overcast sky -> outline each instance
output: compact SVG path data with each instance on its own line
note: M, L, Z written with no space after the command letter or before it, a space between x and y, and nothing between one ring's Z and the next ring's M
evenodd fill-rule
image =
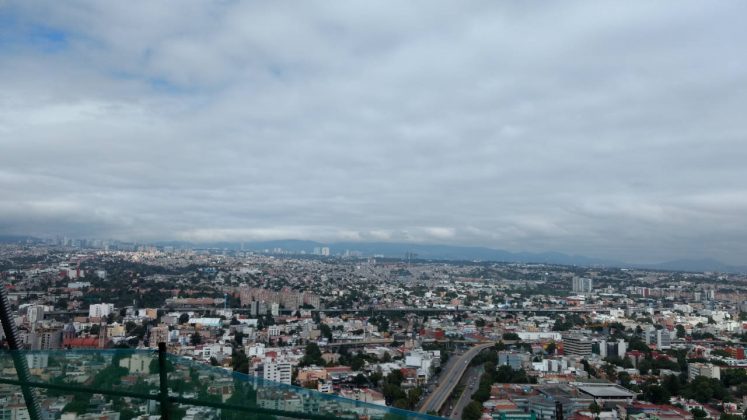
M713 257L732 264L747 263L747 2L705 2L445 2L427 1L247 2L0 2L0 233L149 240L170 239L199 241L288 239L404 241L485 246L516 251L558 251L632 262L653 262L676 258Z

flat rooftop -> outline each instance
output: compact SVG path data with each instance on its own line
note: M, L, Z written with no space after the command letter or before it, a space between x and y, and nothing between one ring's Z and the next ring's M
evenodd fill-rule
M578 386L577 388L578 390L595 398L633 398L635 394L621 387L612 385L606 386L597 386L591 385L589 386Z

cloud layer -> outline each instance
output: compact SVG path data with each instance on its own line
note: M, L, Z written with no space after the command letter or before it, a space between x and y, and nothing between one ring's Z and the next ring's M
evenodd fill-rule
M0 232L135 239L242 240L288 238L327 240L381 240L483 245L511 250L552 250L639 262L685 257L712 257L739 264L747 264L747 117L747 71L745 3L570 2L551 4L476 2L182 2L178 3L129 2L5 3L0 9Z

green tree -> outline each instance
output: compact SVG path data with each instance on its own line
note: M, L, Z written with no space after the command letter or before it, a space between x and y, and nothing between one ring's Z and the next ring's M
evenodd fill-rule
M623 371L618 374L618 380L621 386L625 387L626 388L631 389L631 377L629 373Z
M657 404L668 404L670 396L669 392L661 386L657 385L649 385L644 388L644 399L652 403Z
M721 381L724 386L729 387L742 384L747 382L747 371L740 369L723 369L721 372Z
M676 334L677 338L682 338L686 337L686 332L685 328L681 324L677 324L676 327Z
M237 330L234 334L234 342L236 346L241 346L243 345L243 341L244 335L242 332Z
M584 369L589 375L591 377L596 377L598 376L596 370L589 364L587 360L583 359L582 358L581 363Z
M478 402L473 400L468 404L464 407L462 414L462 420L479 420L482 416L482 404Z
M73 412L78 414L82 414L87 412L89 408L91 394L75 393L72 401L65 405L62 412Z
M139 413L131 409L127 408L122 408L118 410L120 414L120 420L130 420L138 416L140 414Z
M357 356L354 356L351 362L351 369L354 371L358 371L364 367L365 363L365 359L359 354L355 355Z
M712 350L711 354L715 356L725 357L727 358L731 357L731 354L727 351L723 349L716 349Z
M369 382L368 378L364 375L362 373L358 373L353 379L353 383L359 388L365 385Z
M406 395L401 388L399 384L395 384L388 382L386 382L383 387L382 390L386 403L391 405L395 403L395 401L401 401L405 399ZM403 408L406 408L406 399L405 403Z
M311 342L307 344L305 350L305 354L300 363L303 366L315 365L324 366L325 364L321 351L319 347L316 343Z
M681 385L678 375L667 375L662 382L662 385L667 391L670 395L679 395L681 389Z
M641 375L647 375L651 369L652 365L651 361L647 359L644 359L639 362L638 368Z
M423 392L422 388L417 387L410 389L407 393L407 398L408 406L407 408L411 410L415 408L419 402L422 396Z
M728 389L727 391L718 379L707 378L702 376L698 376L683 388L682 387L681 394L683 397L693 399L701 403L707 403L713 398L721 400L729 397Z
M387 383L394 384L398 386L402 385L401 384L404 380L404 376L400 370L393 370L387 375L386 380Z
M321 336L325 338L329 341L332 341L333 337L331 328L326 324L322 323L319 326Z
M708 417L707 413L702 409L698 407L694 407L691 411L692 414L694 419L704 418Z
M556 319L552 328L553 331L566 331L573 327L569 324L564 322L560 319Z
M377 326L378 330L381 332L388 332L389 330L389 320L386 316L382 315L379 315L369 318L368 322L372 324Z
M231 362L233 370L241 373L248 374L249 372L250 362L248 358L243 350L241 350L232 352L232 358Z
M517 333L509 332L503 334L502 337L503 340L512 341L518 341L521 339L520 338Z
M603 366L603 369L608 380L612 382L616 381L617 377L617 372L614 364L605 363Z

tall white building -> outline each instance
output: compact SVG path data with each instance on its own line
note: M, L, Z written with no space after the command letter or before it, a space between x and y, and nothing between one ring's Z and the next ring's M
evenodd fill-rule
M89 310L89 318L100 318L105 317L112 313L114 309L114 304L101 303L103 304L94 304L90 305Z
M618 339L617 346L618 356L623 359L626 357L627 348L627 344L624 339Z
M44 306L38 305L32 305L27 308L27 318L29 323L32 324L43 320L45 309L44 311Z
M330 254L330 248L328 247L322 247L321 250L321 255L324 256L329 256Z
M656 345L657 349L667 349L671 348L671 336L670 332L666 329L662 329L658 330L654 329L651 329L646 332L646 343Z
M290 362L282 360L274 360L271 358L265 358L264 362L263 377L266 380L272 381L285 384L290 385L292 380L292 366Z
M624 359L627 349L627 343L622 339L618 339L617 342L609 342L605 340L601 340L599 344L600 348L600 356L603 358L613 356L617 356Z
M586 278L574 277L572 281L572 291L575 293L591 293L593 286L593 282L591 278Z
M587 356L592 354L592 344L590 340L586 337L579 335L569 335L563 337L563 350L566 355L570 355Z

